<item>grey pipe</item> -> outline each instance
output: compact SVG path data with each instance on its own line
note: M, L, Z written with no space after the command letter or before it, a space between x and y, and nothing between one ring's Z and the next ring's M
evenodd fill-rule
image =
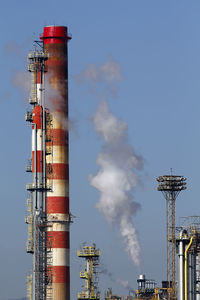
M184 300L184 285L185 287L184 280L184 261L185 243L185 237L187 233L186 230L181 230L180 234L179 247L179 255L178 253L179 259L179 300Z

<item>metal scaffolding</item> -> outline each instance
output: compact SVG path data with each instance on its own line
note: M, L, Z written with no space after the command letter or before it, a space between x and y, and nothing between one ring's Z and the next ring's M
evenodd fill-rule
M167 271L168 293L168 299L176 299L176 239L175 216L175 202L178 195L181 191L186 189L186 178L182 176L166 175L160 176L155 179L159 182L157 190L162 192L166 200L166 208L167 230Z
M29 99L29 103L32 105L33 109L39 104L41 108L41 112L40 117L42 125L42 133L40 140L42 147L43 156L38 160L38 155L37 142L34 142L34 149L33 149L35 165L33 172L32 159L29 160L25 170L28 172L32 172L32 183L26 185L26 189L29 191L30 195L27 201L27 211L26 222L29 226L28 231L28 237L26 250L33 255L33 267L31 276L29 276L27 280L28 284L28 299L33 300L46 300L47 282L47 241L46 237L49 226L47 223L45 204L46 192L52 188L46 184L46 146L45 137L46 117L46 110L44 105L43 92L44 88L42 84L39 90L37 88L37 78L40 77L42 82L46 71L45 62L48 58L46 53L43 51L34 50L29 52L28 57L28 70L31 74L32 79L31 82L31 90ZM33 117L34 113L32 111L27 113L25 118L27 122L30 122L32 126L32 130L35 130L35 136L37 136L38 127L33 121ZM38 163L41 164L42 172L42 177L38 172Z
M94 243L93 246L88 246L84 245L82 249L78 251L77 256L85 259L85 270L80 272L80 278L85 280L85 288L82 292L78 293L78 299L81 300L87 300L92 299L99 300L100 298L100 293L98 290L98 268L99 264L100 250L96 249L96 245Z
M200 300L200 216L189 216L180 218L180 225L177 229L180 235L177 237L177 241L179 261L179 300Z

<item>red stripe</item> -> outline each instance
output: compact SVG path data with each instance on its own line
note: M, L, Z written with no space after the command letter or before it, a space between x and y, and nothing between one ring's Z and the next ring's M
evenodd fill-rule
M70 245L69 234L69 232L65 231L48 231L47 234L47 247L50 248L64 248L69 249Z
M53 145L66 146L68 145L68 132L66 130L62 129L53 129ZM52 135L52 131L51 129L47 129L47 135ZM48 142L47 145L51 146L51 142Z
M44 39L44 44L64 44L67 42L65 40L56 38L47 38L49 39Z
M47 179L57 179L66 180L64 179L68 180L69 178L69 165L67 164L59 163L55 163L57 164L52 164L51 167L51 172L48 172L47 175Z
M36 80L37 84L43 83L42 82L42 76L41 72L38 71L37 74L37 82Z
M67 197L47 197L47 214L56 213L69 214L69 198Z
M36 108L34 108L32 113L33 123L37 125L37 129L41 129L42 127L42 107L38 105L36 106L34 107Z
M37 151L37 173L41 173L42 171L42 165L43 151ZM32 171L34 174L35 170L35 151L32 151Z
M52 272L53 279L53 283L69 283L70 279L70 268L67 266L51 266L53 267L49 268L49 273Z

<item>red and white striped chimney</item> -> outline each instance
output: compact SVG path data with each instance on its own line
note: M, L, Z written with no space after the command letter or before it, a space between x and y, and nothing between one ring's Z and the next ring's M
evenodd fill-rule
M46 134L52 136L52 141L46 143L47 147L52 147L52 156L46 156L47 165L51 167L51 172L47 173L47 185L51 183L52 190L47 192L46 202L47 216L47 222L52 224L51 230L47 235L47 245L51 242L52 252L52 266L49 265L49 271L52 275L52 290L53 300L70 300L70 239L69 224L70 220L69 207L69 168L68 153L69 151L68 140L68 58L67 43L69 39L67 31L67 27L61 26L46 26L41 37L44 44L44 49L47 53L48 59L46 63L47 69L45 97L45 106L49 108L52 119L51 127L47 127Z

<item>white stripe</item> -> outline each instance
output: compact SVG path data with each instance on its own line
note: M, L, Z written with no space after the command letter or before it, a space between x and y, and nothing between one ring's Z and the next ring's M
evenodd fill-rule
M61 223L57 223L53 224L53 231L64 231L69 232L69 225L70 227L69 223L59 224Z
M70 253L69 249L63 248L52 248L53 259L53 263L52 266L69 266L70 257Z
M48 220L49 224L53 224L52 228L50 227L49 226L49 231L69 231L69 215L65 214L59 214L53 213L55 214L47 214L47 222ZM55 221L61 222L59 221L63 221L66 223L58 223Z
M68 163L67 148L67 146L53 146L53 150L52 148L53 154L53 163Z
M32 131L32 151L35 151L35 128L33 128Z
M43 130L39 129L37 131L37 149L38 151L42 151L42 131ZM32 129L32 151L35 151L35 146L36 148L35 141L35 133L36 129L34 129L36 128Z
M51 180L50 180L47 182L52 183L52 192L48 192L47 195L47 197L67 197L69 196L69 192L68 188L69 188L68 180L55 179Z
M37 131L37 149L38 151L42 151L42 131L43 130L39 129Z
M38 103L39 104L41 105L42 99L42 91L41 90L42 86L39 82L38 84L36 84L37 91L37 95Z
M66 131L68 127L67 125L68 123L67 122L66 115L62 112L54 112L53 115L53 129L66 129Z

